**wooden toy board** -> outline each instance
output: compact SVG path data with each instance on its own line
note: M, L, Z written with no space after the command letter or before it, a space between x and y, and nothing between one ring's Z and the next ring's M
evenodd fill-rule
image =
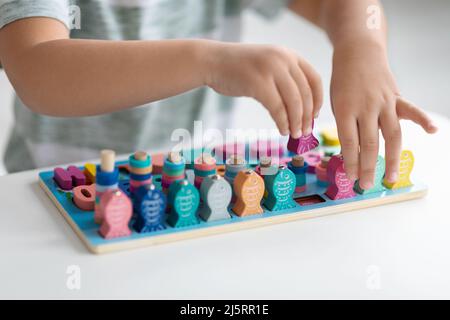
M264 226L303 219L312 218L360 209L409 200L425 196L428 188L423 184L415 181L413 186L395 190L386 189L382 192L365 195L358 195L353 198L341 200L331 200L324 194L327 188L321 187L317 184L315 174L307 173L307 191L294 195L297 206L291 209L272 212L266 209L263 214L244 217L238 217L229 209L232 219L212 222L205 222L201 220L200 224L192 226L179 228L173 228L166 224L166 230L140 234L133 230L132 234L127 237L106 240L98 234L99 225L94 222L94 212L82 211L75 206L72 199L66 192L59 189L53 178L53 170L39 173L39 183L73 229L90 251L97 254L142 247L229 232ZM154 175L153 180L156 187L160 188L161 175ZM121 172L120 181L126 183L128 179L128 173ZM189 181L193 179L193 170L186 170ZM118 166L128 162L117 162Z

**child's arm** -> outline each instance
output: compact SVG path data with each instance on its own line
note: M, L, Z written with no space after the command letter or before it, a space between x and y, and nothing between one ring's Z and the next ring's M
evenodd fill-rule
M321 105L322 93L320 78L310 65L287 49L268 46L233 44L202 40L128 41L71 40L66 28L61 22L48 18L30 18L13 22L0 30L0 57L9 78L20 97L28 107L37 112L55 116L83 116L107 113L143 104L176 95L207 84L220 93L232 96L247 96L255 98L265 106L275 120L282 134L291 134L296 137L300 136L304 127L307 132L311 129L312 116L318 112Z
M379 0L294 0L291 4L291 9L307 18L325 30L334 46L333 69L331 84L331 101L336 120L344 158L346 172L350 179L360 178L360 185L366 190L373 185L375 167L378 151L379 127L385 140L386 174L388 181L393 182L397 180L401 142L401 128L398 119L409 119L419 124L429 133L434 133L437 129L423 111L401 97L389 66L386 49L386 22Z

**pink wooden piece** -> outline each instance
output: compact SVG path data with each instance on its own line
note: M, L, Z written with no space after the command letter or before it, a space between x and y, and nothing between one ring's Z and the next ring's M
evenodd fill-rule
M86 211L90 211L94 210L95 205L95 201L96 191L95 184L90 184L92 185L88 185L78 186L73 189L73 200L76 206L80 209Z
M72 165L65 169L59 167L54 169L54 179L59 187L64 190L71 190L75 186L86 185L86 177L82 171L77 167Z
M345 173L344 168L344 164L342 155L333 155L328 164L327 170L327 174L329 185L325 193L330 199L335 200L351 198L356 196L356 195L353 189L354 181L348 179Z
M302 154L307 152L315 148L319 145L319 142L317 138L311 132L311 134L304 136L301 137L297 139L290 137L289 138L287 149L292 152L296 154ZM312 124L312 130L314 127L314 121Z
M126 194L118 190L109 190L104 193L100 201L100 209L102 212L103 220L98 233L106 239L110 239L119 237L123 237L131 235L131 231L128 225L132 215L132 204L130 199L126 195Z

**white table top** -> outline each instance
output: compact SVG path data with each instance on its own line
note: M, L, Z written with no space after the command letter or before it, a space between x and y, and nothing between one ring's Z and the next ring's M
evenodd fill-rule
M30 171L0 178L0 298L150 298L222 299L260 298L450 298L450 210L445 198L449 196L450 120L433 115L441 130L434 136L427 136L416 126L404 123L404 147L413 150L416 160L414 177L421 178L430 188L428 196L423 199L324 217L140 249L103 255L94 255L88 252L53 204L39 187L37 181L38 171ZM69 276L66 272L70 265L79 265L81 274L81 289L71 291L66 284Z

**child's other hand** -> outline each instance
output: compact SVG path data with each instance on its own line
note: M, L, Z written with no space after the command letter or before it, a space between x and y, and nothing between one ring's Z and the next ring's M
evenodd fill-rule
M279 47L263 45L233 44L212 42L209 46L207 61L208 61L205 76L205 84L212 88L218 93L229 96L243 96L252 97L264 105L276 123L281 135L291 134L294 138L298 138L303 134L309 134L311 130L313 117L317 116L321 107L323 98L322 85L320 77L310 64L290 50Z
M411 120L423 127L426 132L431 133L437 132L437 128L423 111L401 97L383 51L369 47L364 48L336 49L333 60L333 72L331 86L331 98L333 110L336 120L343 154L346 173L351 180L360 178L360 185L364 190L373 187L375 169L379 146L379 127L385 140L386 177L389 182L395 182L398 176L399 160L401 149L401 129L399 119L406 119Z

